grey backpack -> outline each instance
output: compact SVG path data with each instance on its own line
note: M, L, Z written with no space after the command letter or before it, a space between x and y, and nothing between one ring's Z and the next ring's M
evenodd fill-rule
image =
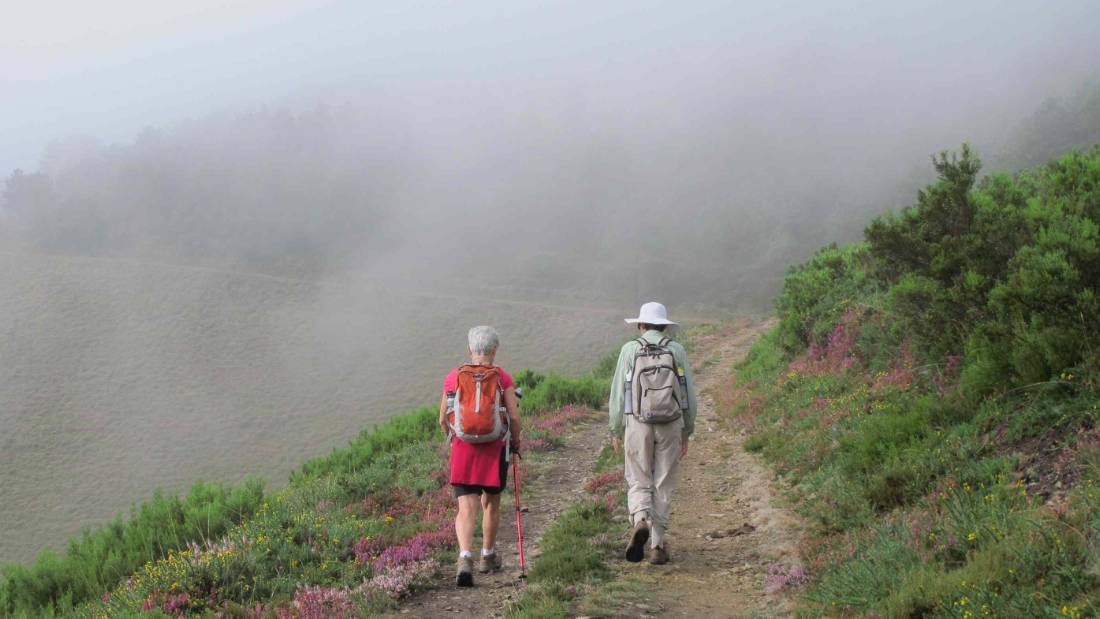
M680 418L683 411L688 408L686 380L682 369L677 366L674 356L668 345L671 340L667 338L662 339L657 345L638 338L641 347L635 355L633 372L631 379L630 407L636 419L645 423L656 424L670 423Z

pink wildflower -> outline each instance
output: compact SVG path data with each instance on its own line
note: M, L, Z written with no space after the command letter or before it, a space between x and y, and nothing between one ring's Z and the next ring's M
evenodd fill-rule
M588 492L594 493L608 486L617 485L621 484L624 478L623 469L616 469L598 476L590 480L586 483L585 488Z
M449 530L421 533L400 545L394 546L384 549L372 565L373 569L377 573L396 566L422 561L428 558L434 550L452 544L453 535Z
M574 420L588 415L589 410L571 405L567 405L551 415L538 418L534 421L533 426L536 429L546 431L553 436L559 436L563 433L566 426Z
M856 360L852 353L854 348L858 329L854 322L854 313L848 312L834 328L828 337L824 346L820 346L816 343L812 343L806 352L790 363L788 371L796 374L817 375L840 373L850 368L855 364Z
M175 595L171 595L167 597L162 608L166 613L179 616L183 616L186 607L190 601L190 596L186 593Z
M530 451L545 451L550 447L550 443L547 439L540 438L534 439L523 439L523 449Z
M418 561L394 566L382 573L375 576L364 584L361 590L370 587L380 590L390 597L396 599L406 596L415 586L430 582L437 569L436 563L432 561Z
M347 588L326 588L318 586L300 587L296 592L293 603L299 614L300 619L343 619L355 610L355 603L353 599L351 590Z
M795 562L789 569L785 568L780 564L776 563L769 563L766 568L765 583L765 592L768 594L773 594L778 592L785 588L799 586L810 580L800 562Z
M610 492L604 495L603 500L605 509L610 513L614 513L620 502L616 492Z

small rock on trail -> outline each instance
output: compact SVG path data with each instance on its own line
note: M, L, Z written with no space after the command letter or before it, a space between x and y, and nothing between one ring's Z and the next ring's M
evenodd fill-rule
M719 539L727 537L734 537L751 533L755 531L756 527L746 522L746 523L736 528L715 531L702 535L706 539Z

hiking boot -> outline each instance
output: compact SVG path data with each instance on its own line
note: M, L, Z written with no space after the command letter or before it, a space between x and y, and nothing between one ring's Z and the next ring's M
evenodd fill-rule
M644 558L646 541L648 541L650 534L649 524L644 520L639 520L634 526L630 543L627 548L625 555L627 561L634 562L639 562Z
M473 562L472 557L461 557L460 555L456 565L456 585L460 587L469 587L473 586Z
M501 559L498 553L494 552L493 554L481 556L478 568L478 572L484 574L496 571L501 569L502 565Z
M667 550L667 545L653 547L649 562L654 565L662 565L668 563L670 560L670 556Z

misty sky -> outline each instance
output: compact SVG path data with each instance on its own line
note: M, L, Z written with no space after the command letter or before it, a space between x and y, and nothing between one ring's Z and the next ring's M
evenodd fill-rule
M490 127L532 115L549 129L584 118L584 123L617 125L629 130L682 128L709 121L716 113L763 132L784 126L784 138L821 141L854 134L867 143L886 145L921 135L919 147L946 148L977 132L974 121L1007 122L1049 96L1073 89L1098 65L1100 29L1095 2L744 2L330 2L193 0L183 3L107 0L94 3L49 1L8 5L0 25L0 172L36 168L44 147L52 140L76 134L111 142L131 140L143 126L163 126L212 113L270 106L308 109L319 104L363 106L430 130Z

